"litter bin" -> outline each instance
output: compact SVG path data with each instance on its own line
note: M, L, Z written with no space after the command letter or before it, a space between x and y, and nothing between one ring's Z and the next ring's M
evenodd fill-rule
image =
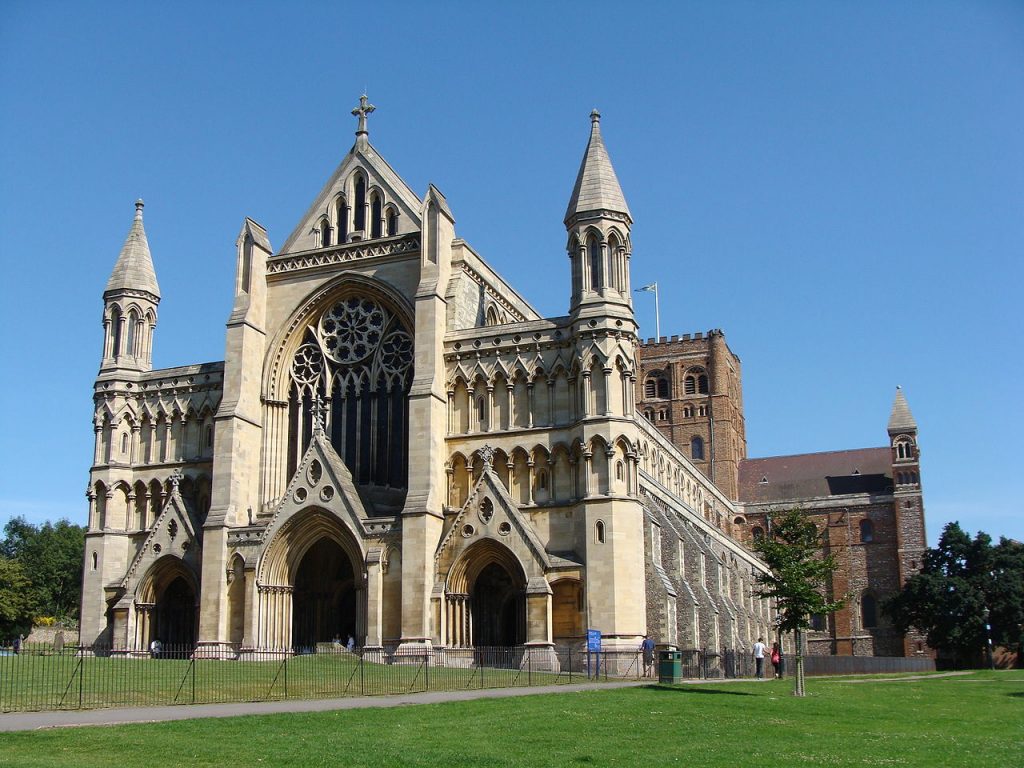
M681 668L682 652L677 650L663 650L659 652L659 683L666 684L673 684L681 682Z

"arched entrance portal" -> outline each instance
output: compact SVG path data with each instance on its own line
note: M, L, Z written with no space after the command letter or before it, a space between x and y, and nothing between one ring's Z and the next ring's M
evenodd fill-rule
M473 644L477 647L510 646L522 645L526 639L526 608L525 593L506 568L498 562L491 562L479 572L470 590Z
M196 596L192 587L184 577L176 576L158 595L155 607L155 620L152 630L152 639L159 639L163 645L165 654L190 653L196 639Z
M343 643L349 635L357 636L356 584L351 560L338 543L327 537L320 539L306 551L296 571L293 590L292 645L298 651L311 650L318 643L340 638Z

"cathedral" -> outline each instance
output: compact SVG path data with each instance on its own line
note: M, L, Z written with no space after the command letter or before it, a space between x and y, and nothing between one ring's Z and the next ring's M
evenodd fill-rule
M886 448L799 457L747 460L740 364L720 331L641 341L634 313L630 273L632 217L601 136L599 112L591 113L588 140L564 217L572 294L565 316L543 317L458 234L449 202L434 185L417 195L369 142L368 118L375 108L361 97L354 144L279 249L259 223L246 217L237 236L234 293L223 361L153 370L152 351L161 295L138 200L133 222L103 295L103 353L94 389L95 449L91 467L80 638L125 654L144 653L152 641L194 646L198 655L236 659L263 650L305 651L348 634L367 652L518 646L539 663L558 664L557 648L582 646L588 629L600 630L604 649L636 649L644 635L683 648L744 649L775 632L772 606L756 594L756 578L765 568L749 544L770 529L772 511L799 503L821 518L829 543L846 557L832 587L837 595L859 590L845 613L816 618L810 652L902 655L919 651L887 629L873 602L893 592L916 567L925 544L915 428L902 393L898 393Z

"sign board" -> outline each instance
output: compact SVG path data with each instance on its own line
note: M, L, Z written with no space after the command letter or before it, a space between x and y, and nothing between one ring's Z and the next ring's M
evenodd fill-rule
M600 630L592 629L587 629L587 650L590 652L601 652L601 640L602 636Z

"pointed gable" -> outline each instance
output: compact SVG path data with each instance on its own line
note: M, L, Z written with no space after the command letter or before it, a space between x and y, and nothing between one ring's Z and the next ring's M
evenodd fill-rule
M524 516L489 463L485 461L484 469L459 513L438 545L435 554L435 567L439 578L443 580L452 566L466 550L483 541L501 544L514 555L522 567L527 580L528 590L549 591L544 575L552 568L552 560L535 529Z
M367 522L368 515L348 468L337 454L322 430L315 429L309 445L274 513L262 537L267 542L271 542L279 529L295 514L311 506L315 506L328 511L341 520L359 539L368 536Z
M107 284L104 295L126 290L147 292L159 300L160 292L143 223L143 203L141 199L135 202L136 213L128 235Z
M280 254L309 250L318 247L315 231L324 217L331 218L334 214L333 207L339 195L345 194L349 198L348 205L353 205L351 183L354 172L361 169L366 177L368 194L375 186L382 191L386 202L399 208L400 220L407 222L402 231L419 230L421 226L420 212L423 202L368 141L357 141L330 177L281 248Z
M178 482L180 475L172 475L171 490L159 515L132 561L120 586L126 590L126 597L133 595L142 578L156 561L171 554L189 564L198 574L200 558L200 540L197 534L197 524L193 519L179 491Z

